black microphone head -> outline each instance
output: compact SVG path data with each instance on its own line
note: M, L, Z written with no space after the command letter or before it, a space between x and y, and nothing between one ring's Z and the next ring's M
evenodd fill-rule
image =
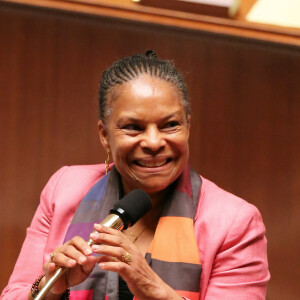
M124 197L117 203L115 204L113 208L110 212L119 215L122 220L124 224L124 229L134 225L134 224L150 210L152 206L152 202L150 196L145 192L141 190L137 189L131 192Z

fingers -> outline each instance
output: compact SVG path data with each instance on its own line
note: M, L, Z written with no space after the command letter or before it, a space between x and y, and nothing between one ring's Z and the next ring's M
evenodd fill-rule
M98 258L99 267L103 270L117 272L127 283L129 288L134 295L139 295L141 299L151 299L148 295L148 291L145 295L144 289L149 290L155 287L155 292L161 288L160 282L151 268L150 268L141 252L123 233L116 230L99 225L95 225L95 230L98 231L91 234L91 239L96 243L92 246L92 250L97 253L102 255Z
M87 242L80 237L74 237L69 241L54 250L50 257L49 261L44 265L45 277L46 282L55 274L56 270L60 267L67 267L67 272L57 280L51 289L51 294L61 294L69 287L74 286L80 283L86 279L92 271L94 267L97 262L97 257L91 255L92 251L91 247L87 243Z
M97 259L100 268L107 271L117 272L126 281L129 288L136 297L140 299L182 299L175 292L160 279L150 267L140 251L122 232L97 224L94 227L97 232L92 233L90 236L94 243L92 247L93 252L101 254ZM171 297L167 297L170 293Z
M134 252L138 251L136 247L129 240L123 233L114 229L110 228L97 224L95 224L95 228L96 232L91 233L91 238L94 243L92 247L93 252L103 255L99 258L99 262L118 262L127 263L131 262L132 258L130 252Z
M92 250L87 244L81 237L75 237L60 247L55 250L51 255L49 267L53 269L52 264L54 264L58 266L61 266L71 268L77 265L77 264L82 265L83 265L88 262L87 261L87 257L85 256L90 256L88 255L92 254Z
M98 262L111 261L117 262L117 261L121 262L128 263L132 261L132 258L130 253L124 249L120 247L109 246L105 245L94 245L93 244L92 249L95 253L101 254L103 255L98 258Z
M127 238L119 231L111 228L109 228L100 224L95 224L94 228L95 228L96 232L92 232L90 236L94 243L95 244L104 244L112 246L124 246L129 242Z

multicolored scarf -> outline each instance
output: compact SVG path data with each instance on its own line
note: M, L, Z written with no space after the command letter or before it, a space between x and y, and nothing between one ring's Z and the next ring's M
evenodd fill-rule
M193 224L199 197L201 185L201 181L200 176L187 165L180 177L175 182L173 191L165 201L162 213L157 226L153 240L146 254L146 260L154 271L170 286L181 296L194 300L199 299L200 279L202 269ZM93 225L102 221L108 214L113 205L120 199L121 193L120 177L115 167L113 167L109 174L100 179L91 189L82 200L76 212L65 236L65 242L76 236L80 236L86 240L88 240L90 234L93 230ZM96 265L94 269L88 278L80 284L71 288L70 300L118 300L118 286L119 282L117 273L104 271Z

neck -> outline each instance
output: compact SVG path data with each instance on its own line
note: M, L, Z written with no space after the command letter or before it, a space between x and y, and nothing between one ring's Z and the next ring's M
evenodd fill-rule
M152 201L152 207L154 208L160 206L165 202L167 198L169 198L171 192L172 192L174 185L174 183L173 183L164 189L163 190L151 193L148 192L148 194L150 197ZM122 186L124 195L125 195L129 193L137 187L134 188L126 186L122 181ZM148 191L144 191L146 192Z
M161 191L151 194L150 195L152 201L152 205L154 209L163 205L163 204L169 196L171 192L172 188L173 187L169 186L167 188Z

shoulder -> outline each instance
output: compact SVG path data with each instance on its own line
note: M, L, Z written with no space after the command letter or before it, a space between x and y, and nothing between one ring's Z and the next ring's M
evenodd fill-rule
M86 177L87 178L98 176L99 177L105 175L105 165L103 164L94 164L92 165L80 165L64 166L54 173L51 177L51 178L58 179L62 178L65 179L72 178L72 180L81 179Z
M242 214L249 217L259 213L256 207L243 199L231 193L226 191L218 186L214 183L208 180L201 176L202 183L199 201L195 219L203 218L208 219L212 222L220 223L219 226L227 224L229 227L232 222L238 214Z
M105 166L102 164L98 164L96 165L83 165L65 166L61 168L52 175L43 190L41 196L42 203L44 202L48 203L49 209L56 203L62 203L62 205L67 205L69 201L71 205L73 203L74 204L78 202L77 199L81 199L97 181L105 175Z
M258 210L255 206L240 198L222 189L210 181L202 177L202 186L197 210L195 218L195 231L199 246L201 251L205 252L205 257L212 255L211 259L221 249L238 241L234 239L251 238L259 236L263 237L265 233L265 229L260 212Z
M197 211L195 218L195 232L200 252L206 263L212 265L217 254L246 240L264 239L265 229L260 213L255 206L240 198L222 189L210 181L202 177L202 183L200 196Z
M64 232L71 221L74 214L80 202L93 185L105 175L105 167L102 165L80 165L76 166L65 166L61 168L52 175L42 191L39 205L34 218L31 224L31 228L37 228L49 236L48 239L53 239L56 244L58 239L61 243L64 236ZM55 234L50 235L51 228L54 228ZM60 228L60 233L56 232L55 228ZM61 235L59 240L57 235Z
M72 185L75 189L77 185L84 186L89 183L99 179L105 175L105 166L102 164L97 164L93 165L81 165L65 166L61 168L52 175L49 180L47 184L49 187L49 184L52 188L56 188L63 184L65 186Z
M239 291L238 286L243 286L246 294L256 293L256 299L263 299L266 284L269 278L266 248L265 228L260 214L258 210L255 206L240 198L222 189L215 184L202 177L202 184L199 202L195 219L195 232L203 267L202 286L202 295L206 294L207 298L212 299L219 298L212 295L224 295L224 291L219 287L224 286L228 286L228 295L235 299L242 299Z

